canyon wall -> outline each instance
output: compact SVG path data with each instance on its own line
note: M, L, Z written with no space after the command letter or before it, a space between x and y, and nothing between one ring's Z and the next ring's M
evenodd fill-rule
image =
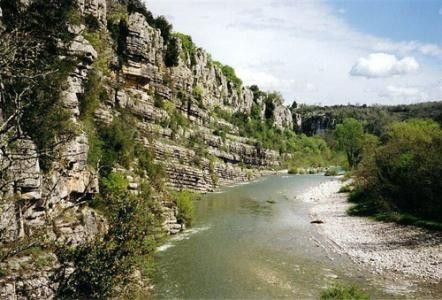
M111 125L117 117L129 119L137 134L133 141L154 154L154 161L163 167L166 173L165 184L172 190L188 189L200 192L212 191L216 186L248 181L256 177L276 171L290 155L264 148L255 138L239 135L239 128L226 117L236 114L250 116L252 107L257 107L263 117L266 111L265 95L257 95L249 88L231 81L203 49L195 48L191 53L187 52L179 38L174 37L179 53L178 64L166 67L165 58L170 44L165 43L160 30L151 26L145 16L137 11L125 14L125 35L121 40L124 47L124 59L120 60L119 46L108 29L108 22L116 14L115 7L126 8L118 1L92 0L77 0L79 16L95 19L98 27L92 35L84 22L69 25L69 31L74 36L68 44L58 43L77 64L67 78L62 93L62 104L70 116L70 121L78 130L76 136L57 146L59 154L48 170L42 170L36 141L25 135L20 136L12 147L4 147L0 154L2 177L0 212L0 243L30 248L19 255L3 256L0 268L6 274L0 278L0 297L6 299L53 298L58 288L57 278L60 272L72 272L75 266L62 270L57 257L51 250L31 251L42 239L75 247L106 233L109 224L103 213L89 206L87 202L100 193L99 174L96 167L90 164L91 137L85 127L81 104L87 95L87 86L92 73L97 74L106 92L93 112L93 121L101 126ZM177 207L173 198L159 196L165 233L174 234L183 229L184 225L177 222ZM275 128L291 130L293 123L290 111L279 100L273 104L271 119ZM123 167L118 165L113 168L126 175L132 194L139 194L141 182L149 179L147 175L137 173L132 165ZM23 11L33 1L20 1ZM0 10L0 31L3 27L2 14ZM90 38L99 37L99 41Z

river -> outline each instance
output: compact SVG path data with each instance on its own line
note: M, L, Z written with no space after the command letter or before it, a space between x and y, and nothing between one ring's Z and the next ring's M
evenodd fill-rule
M296 199L297 195L325 181L335 179L317 175L282 175L263 178L250 184L223 189L219 192L205 195L201 200L195 202L195 221L192 228L172 238L158 250L156 258L156 269L153 281L155 286L154 298L251 298L255 299L272 298L318 298L320 290L335 282L355 284L367 290L374 297L393 297L389 290L392 286L397 291L396 284L385 279L381 280L372 273L362 270L345 256L335 254L321 246L323 238L316 231L314 224L310 224L309 209L312 204Z

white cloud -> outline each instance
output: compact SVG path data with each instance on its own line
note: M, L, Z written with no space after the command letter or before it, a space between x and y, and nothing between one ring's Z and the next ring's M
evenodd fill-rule
M429 56L438 57L442 57L442 48L435 44L429 44L431 43L424 44L417 41L412 41L392 42L388 40L380 40L373 45L373 50L377 51L386 52L396 52L402 55L406 55L415 52L425 55Z
M234 67L246 85L257 84L263 89L278 90L285 96L287 103L296 98L299 102L332 104L345 103L398 103L410 100L416 100L417 96L409 96L405 98L387 96L387 86L415 88L426 94L428 100L442 99L440 76L442 53L439 45L427 44L417 41L395 41L358 31L345 22L343 17L351 13L341 14L326 1L252 0L148 0L147 4L154 14L172 15L174 19L174 29L191 35L195 43L209 51L213 58ZM368 54L381 52L394 56L393 67L384 74L393 73L398 75L379 77L375 80L362 80L348 73L360 58L369 59ZM366 68L371 76L380 74L370 68Z
M264 72L254 71L250 69L246 69L240 68L236 70L237 75L245 81L249 82L253 82L257 84L259 86L264 88L271 89L276 87L280 85L281 81L281 80L274 76L268 73Z
M442 54L442 50L439 46L432 44L430 44L420 45L419 50L420 52L425 55L437 56L441 56Z
M390 85L385 88L385 90L380 93L380 97L397 100L402 103L411 102L428 101L428 95L424 92L417 88L413 87L408 87L400 86Z
M368 78L372 78L389 77L396 75L403 75L411 72L418 71L419 65L416 60L412 57L406 57L402 59L397 59L394 55L382 53L372 53L366 58L359 58L355 65L351 68L350 75L355 76L360 76Z

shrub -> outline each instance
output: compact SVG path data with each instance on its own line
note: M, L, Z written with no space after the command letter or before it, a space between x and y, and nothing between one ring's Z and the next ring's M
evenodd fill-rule
M229 81L233 83L234 87L238 90L241 88L242 84L242 80L239 78L237 76L234 69L230 66L226 65L223 65L222 63L215 61L213 61L214 65L215 65L219 68L220 68L223 74L226 78Z
M182 51L183 59L185 59L190 58L192 66L196 64L195 57L196 47L192 40L192 38L188 35L187 35L180 33L174 33L174 37L180 39L181 41L182 47L183 53Z
M360 167L355 174L357 178L356 182L361 192L370 195L372 199L360 196L364 201L358 201L374 207L374 212L398 211L425 218L441 221L442 209L442 204L439 200L442 189L442 184L440 180L442 173L442 131L439 125L433 121L416 119L405 122L393 123L386 135L386 140L384 144L377 148L373 156L362 162Z
M119 117L115 117L111 125L109 126L99 126L98 131L99 137L102 142L102 150L101 168L100 172L105 177L111 170L115 163L119 163L125 167L129 167L130 162L134 160L134 155L135 145L134 141L136 138L137 133L132 119L129 116L123 115Z
M338 169L335 167L331 167L327 169L325 173L325 176L337 176L338 174Z
M163 190L164 186L164 180L166 176L166 173L162 165L154 162L154 154L148 149L141 145L136 145L136 155L138 159L139 173L140 176L145 176L144 171L149 178L152 185L159 191Z
M121 69L122 65L127 62L127 43L128 29L127 20L128 18L127 13L120 15L119 13L115 15L108 16L108 22L107 26L110 33L111 37L116 44L116 52L118 59L118 66L116 66L117 69Z
M204 88L199 85L198 85L193 88L193 95L195 98L197 102L199 107L201 107L203 106L203 102Z
M298 168L291 167L290 169L289 167L288 174L299 174L299 172Z
M136 196L127 192L127 181L121 173L112 173L103 180L103 189L100 201L104 202L109 221L109 229L103 237L74 248L62 246L57 250L58 259L66 268L74 262L75 268L72 274L61 274L58 296L71 299L110 298L114 295L115 287L126 288L131 282L131 275L135 269L148 270L145 264L150 262L159 238L158 234L161 230L160 208L157 202L153 201L148 190L143 190L140 196Z
M178 211L177 218L178 222L182 224L184 224L188 226L191 226L193 219L193 207L192 200L197 196L193 193L185 190L180 192L175 193L175 197Z
M164 108L164 98L156 94L155 93L154 100L154 106L158 108Z
M354 286L348 286L337 284L335 284L335 285L327 289L322 291L320 297L321 300L367 300L369 299L369 295L358 288Z
M154 22L154 27L160 30L161 31L161 35L163 38L166 44L169 43L171 35L172 27L172 26L167 20L164 16L160 16L156 18Z
M178 66L179 62L179 50L176 38L171 38L167 46L165 57L165 63L167 67L169 67Z
M90 14L89 14L84 17L84 21L87 29L90 31L95 31L99 30L100 26L100 24L97 18L94 16Z

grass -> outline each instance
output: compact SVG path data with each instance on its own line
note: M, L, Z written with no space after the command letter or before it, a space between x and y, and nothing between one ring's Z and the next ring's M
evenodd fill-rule
M326 289L321 292L320 297L321 300L366 300L370 299L369 293L366 293L357 287L352 285L336 284Z

